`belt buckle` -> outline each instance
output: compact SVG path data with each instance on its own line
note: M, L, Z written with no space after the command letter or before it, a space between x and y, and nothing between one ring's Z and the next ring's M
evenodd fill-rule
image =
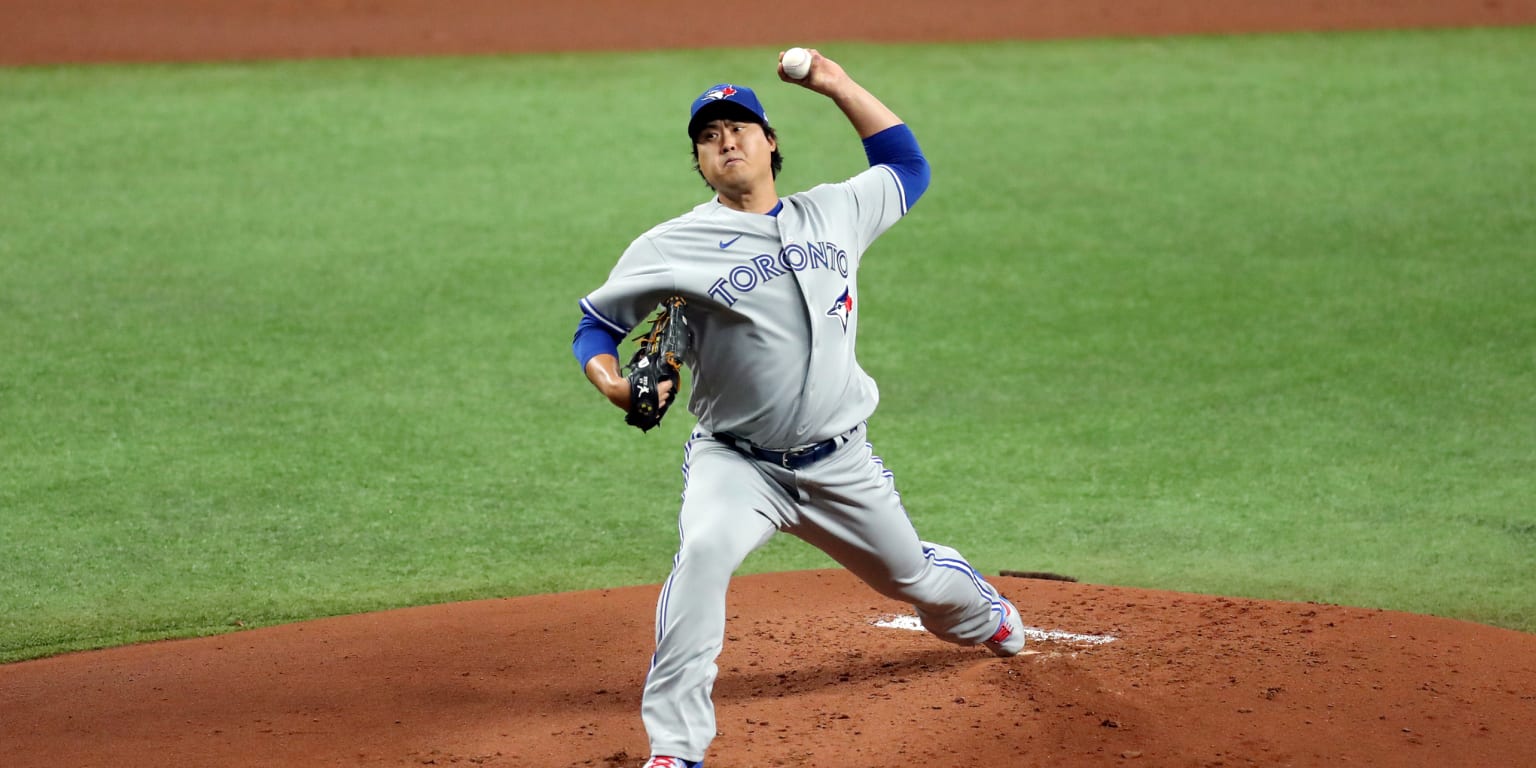
M839 444L836 438L832 438L797 450L793 452L793 458L797 460L806 457L815 455L818 462L822 456L823 457L831 453L832 449L837 448ZM785 457L787 462L789 457Z
M782 454L780 463L783 468L788 469L793 469L792 462L796 462L803 457L811 454L819 448L821 444L814 444L812 445L787 451Z

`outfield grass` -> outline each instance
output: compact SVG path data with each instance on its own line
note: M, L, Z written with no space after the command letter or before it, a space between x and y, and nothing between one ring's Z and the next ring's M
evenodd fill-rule
M863 157L847 123L818 96L772 82L770 49L610 55L0 70L0 660L418 603L659 582L670 564L685 414L643 437L587 386L568 351L578 298L599 283L629 238L704 198L683 138L687 102L706 84L731 79L758 85L784 143L784 192L857 172ZM903 47L822 45L911 122L936 169L931 192L871 253L863 274L861 358L885 396L871 430L923 535L961 547L979 567L1060 570L1090 582L1412 610L1536 631L1536 152L1535 29ZM781 538L747 561L749 572L830 566L816 550Z

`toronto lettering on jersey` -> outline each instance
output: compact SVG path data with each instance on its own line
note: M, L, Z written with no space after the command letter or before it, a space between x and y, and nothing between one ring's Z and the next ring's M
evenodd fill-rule
M716 280L708 293L729 307L738 301L738 294L749 293L759 286L789 271L799 272L809 269L834 269L845 279L848 275L848 253L833 243L825 242L802 245L792 244L784 246L777 255L769 254L759 254L750 258L749 262L732 268L725 276Z

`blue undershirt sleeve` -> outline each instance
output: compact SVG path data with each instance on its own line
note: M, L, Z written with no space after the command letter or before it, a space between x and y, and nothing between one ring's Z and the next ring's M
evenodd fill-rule
M917 201L928 187L931 175L929 165L918 144L914 134L906 124L898 124L865 139L863 143L870 166L885 165L893 170L906 192L906 202L909 207Z
M573 336L572 350L583 371L592 358L600 354L609 354L618 357L618 344L623 338L625 334L616 334L608 327L590 315L583 315Z

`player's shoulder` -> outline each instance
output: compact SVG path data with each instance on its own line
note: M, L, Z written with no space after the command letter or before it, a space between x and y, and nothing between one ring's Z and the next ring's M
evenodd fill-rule
M696 206L690 210L654 226L641 235L638 240L656 241L665 238L670 235L687 235L698 225L709 220L712 216L721 206L716 200L710 200Z
M848 181L823 183L788 196L787 200L796 203L819 203L846 196L847 192L846 186Z
M842 181L823 183L790 196L793 201L817 205L827 205L841 203L857 197L864 192L864 188L872 184L878 185L888 182L894 183L894 177L890 169L883 165L876 165L865 169L854 176Z

